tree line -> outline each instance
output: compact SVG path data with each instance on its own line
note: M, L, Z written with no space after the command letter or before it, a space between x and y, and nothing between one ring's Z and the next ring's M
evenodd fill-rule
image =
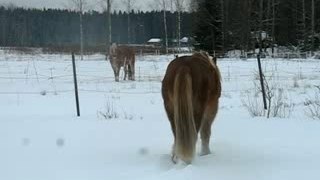
M300 51L316 51L320 45L320 0L201 0L191 0L190 7L187 11L177 8L184 0L174 0L177 7L175 11L166 11L166 0L161 0L164 8L160 11L145 12L129 10L125 11L113 11L108 18L108 12L87 11L83 13L83 36L85 48L101 46L106 47L109 38L114 42L122 43L143 44L151 38L161 38L163 47L169 42L186 36L194 39L193 44L196 49L202 49L211 52L227 52L228 50L239 49L244 52L248 52L258 48L262 51L266 48L274 48L278 46L282 46ZM58 47L79 46L80 42L79 19L79 13L75 11L52 9L31 9L0 7L0 46ZM108 31L109 19L111 19L111 35Z
M79 46L80 40L79 21L79 13L75 11L55 9L34 9L14 8L0 7L0 46L13 46L44 47L54 47L58 46L65 47ZM115 11L111 14L112 32L112 41L123 44L143 44L152 38L159 38L163 39L165 35L163 31L163 12L159 11L155 11L145 12L132 10L129 14L123 11ZM106 46L108 23L107 18L107 14L95 11L88 11L83 14L83 26L84 46L85 48L101 46ZM166 21L167 21L168 37L172 40L177 38L176 23L176 12L172 12L168 11ZM181 32L183 38L185 36L190 37L192 34L192 22L191 20L192 14L187 12L182 12L182 25ZM127 20L128 14L130 17L130 31L128 31L128 24Z

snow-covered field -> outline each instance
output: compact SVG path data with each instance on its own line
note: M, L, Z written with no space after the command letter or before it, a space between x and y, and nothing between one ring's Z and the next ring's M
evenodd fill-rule
M9 54L0 50L0 180L60 180L151 179L161 179L184 180L188 179L247 180L251 179L282 180L320 179L320 120L314 120L308 116L308 108L305 103L306 99L312 99L316 89L313 85L320 85L320 61L311 59L265 59L262 63L267 78L273 77L271 81L281 89L284 95L283 100L290 106L285 118L251 117L244 105L249 94L255 91L257 64L256 60L220 59L218 63L223 77L223 92L220 102L220 109L213 127L213 133L210 145L213 153L207 156L197 156L191 165L174 165L170 159L171 146L173 141L170 127L163 106L163 102L160 94L162 77L167 66L174 56L138 56L136 64L136 82L126 81L115 83L110 65L102 55L86 56L84 61L77 61L81 117L76 116L71 57L66 55L53 55L37 54L33 55ZM258 93L259 103L263 101Z

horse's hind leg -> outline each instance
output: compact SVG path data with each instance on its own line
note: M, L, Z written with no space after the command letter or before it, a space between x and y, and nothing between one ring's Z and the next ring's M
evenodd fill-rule
M202 144L201 151L200 155L206 155L211 153L209 145L211 133L211 128L212 122L213 122L217 112L218 105L219 104L214 102L208 106L207 107L204 114L202 121L200 132L201 140Z
M125 65L123 66L124 72L124 80L126 80L128 72L128 68L127 65Z
M171 159L174 164L176 164L178 161L178 156L176 154L176 149L175 144L176 146L175 141L172 147L172 152Z
M176 155L175 140L176 135L175 134L175 125L174 121L173 106L172 102L169 99L169 97L165 96L164 99L165 108L168 119L170 123L171 128L174 138L174 142L172 146L172 154L171 159L173 163L177 163L178 159Z
M132 65L128 64L128 80L132 80L132 77L131 66Z
M135 79L135 63L136 62L132 61L130 67L131 76L131 80L134 81Z

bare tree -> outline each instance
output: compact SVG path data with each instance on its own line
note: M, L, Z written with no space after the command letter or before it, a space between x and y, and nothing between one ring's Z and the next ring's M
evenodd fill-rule
M131 24L130 17L130 13L133 8L133 4L135 3L135 0L123 0L123 2L126 6L127 16L128 32L128 41L127 41L129 45L131 42L131 30L130 26Z
M306 36L307 38L306 34L307 36L306 23L306 11L305 4L305 0L302 0L302 19L303 27L304 45L306 45L307 41Z
M185 0L174 0L175 7L177 12L177 34L178 50L179 54L181 50L181 41L180 43L181 35L181 14L184 9L185 5Z
M263 0L260 0L259 9L260 7L259 14L259 54L263 53L262 52L262 42L263 44L262 40L262 36L263 20Z
M87 6L87 1L85 0L70 0L70 1L76 10L77 12L78 10L80 22L80 50L81 60L83 60L83 17L84 7Z
M198 9L199 3L200 3L204 0L190 0L189 5L189 11L192 12L199 10Z
M164 29L165 33L165 49L167 55L168 53L168 40L167 25L167 20L166 16L167 8L167 4L166 0L162 0L162 4L163 16Z
M113 0L103 0L101 1L103 9L103 10L107 12L107 34L106 45L107 53L109 52L109 48L111 44L112 40L112 28L111 13L111 9L113 4Z
M314 44L315 30L315 4L314 0L311 1L311 7L312 5L311 10L312 8L311 23L311 37L312 35L311 39L312 37L311 42L311 52L313 56L314 52L314 46L315 48Z
M169 4L169 1L167 0L155 0L156 5L152 7L152 5L150 6L154 9L161 9L159 10L163 11L163 22L164 26L165 42L165 50L167 55L168 53L168 41L167 24L167 12Z
M170 5L169 3L170 7L170 11L173 12L174 10L174 1L176 0L170 0Z
M274 51L275 37L275 33L276 17L276 10L275 12L276 5L276 1L278 0L272 0L272 26L271 30L272 46L272 56L274 55Z
M221 26L222 26L221 28L222 38L221 42L222 40L222 54L224 54L225 50L225 36L226 32L225 13L225 4L224 0L220 0L221 10L221 23L222 21Z

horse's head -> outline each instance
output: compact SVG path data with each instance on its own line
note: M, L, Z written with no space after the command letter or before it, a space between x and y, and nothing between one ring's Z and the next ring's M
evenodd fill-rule
M207 58L211 60L216 66L217 63L217 58L214 56L210 56L210 54L209 53L205 51L201 51L201 53L203 53L206 57L207 55Z
M203 59L208 60L210 64L217 65L217 58L212 56L210 56L210 54L208 52L204 51L201 50L200 52L196 52L196 53L192 55L195 56L201 57L201 59Z
M109 49L109 55L111 56L116 54L117 44L116 43L112 43L112 44Z

